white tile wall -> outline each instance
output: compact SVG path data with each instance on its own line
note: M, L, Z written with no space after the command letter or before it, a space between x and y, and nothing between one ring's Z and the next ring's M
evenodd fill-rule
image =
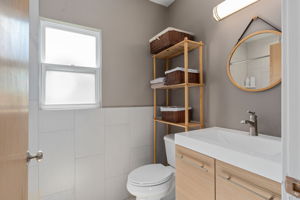
M91 155L104 154L105 146L104 119L104 112L99 109L94 110L80 110L75 112L75 135L76 157L81 157Z
M28 168L28 181L29 179L28 188L28 199L31 200L39 200L39 192L38 187L39 189L38 174L38 165L36 164L34 165L30 165Z
M140 166L142 166L150 163L148 162L153 160L153 147L152 145L150 146L143 146L132 148L131 149L131 154L130 152L131 157L130 164L130 169L132 170Z
M44 151L44 160L39 165L39 184L40 192L41 196L45 196L64 191L73 189L75 177L74 178L75 171L75 167L74 136L73 132L69 131L63 131L61 132L53 132L45 134L40 134L39 148Z
M105 125L115 125L128 124L129 120L129 112L130 108L112 108L108 109L105 109L103 110L105 115Z
M39 131L43 133L46 132L60 131L73 130L74 128L74 111L40 111L39 114Z
M127 124L121 125L110 125L105 127L105 157L106 173L106 177L111 178L109 177L114 177L122 175L128 173L130 170L130 139L131 141L130 134L130 126Z
M112 178L106 179L105 192L105 200L124 200L131 196L130 195L127 191L126 184L127 180L127 176L125 176L127 175L119 176Z
M153 158L152 146L153 142L152 136L153 132L152 120L153 112L153 107L109 108L90 110L66 111L42 111L38 109L38 103L34 101L30 109L30 119L32 126L30 133L30 137L35 141L30 143L31 149L42 149L46 158L38 165L33 163L30 172L30 187L32 191L38 191L37 193L31 192L29 200L122 200L130 197L126 189L127 174L133 169L142 165L151 163ZM39 192L40 197L36 198Z
M90 156L83 158L77 159L76 162L76 185L75 189L76 199L89 200L99 200L104 199L105 193L105 159L104 155L99 155L95 156Z
M67 191L63 191L58 193L52 194L48 196L42 197L41 200L73 200L74 198L74 191L72 190L65 190Z
M130 109L129 112L129 116L131 131L131 139L132 137L131 146L134 147L140 147L146 146L153 145L153 135L148 133L149 130L152 130L153 126L153 110L146 107L145 108L135 109ZM141 123L136 123L141 121L142 120L144 121Z

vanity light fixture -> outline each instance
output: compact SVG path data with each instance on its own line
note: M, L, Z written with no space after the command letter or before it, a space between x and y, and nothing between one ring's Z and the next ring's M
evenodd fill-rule
M225 0L214 8L213 10L213 14L214 18L218 21L220 21L226 17L246 7L259 1L260 0Z

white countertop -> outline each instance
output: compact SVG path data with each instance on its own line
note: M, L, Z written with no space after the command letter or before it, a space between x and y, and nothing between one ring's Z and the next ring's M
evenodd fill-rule
M256 136L249 136L247 132L215 127L210 128L181 133L175 135L175 143L182 146L208 156L243 169L270 179L282 183L281 140L280 138L262 135Z

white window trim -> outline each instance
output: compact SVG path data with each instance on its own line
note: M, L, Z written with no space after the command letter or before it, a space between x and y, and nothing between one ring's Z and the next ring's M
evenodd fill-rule
M102 105L102 69L102 35L101 30L95 29L67 23L49 19L41 18L40 21L40 65L39 69L40 73L39 84L40 108L44 110L64 110L85 109L100 108ZM69 65L61 65L55 64L45 63L45 50L44 46L45 42L45 27L51 27L73 32L89 35L96 37L96 68L92 67L79 66ZM81 104L45 105L45 77L46 71L56 71L86 73L95 74L96 78L95 94L96 98L96 104Z

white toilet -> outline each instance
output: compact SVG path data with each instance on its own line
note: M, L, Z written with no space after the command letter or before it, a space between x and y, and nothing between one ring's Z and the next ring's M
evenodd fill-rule
M136 197L136 200L175 200L175 141L174 134L171 134L164 137L165 144L168 163L171 166L165 166L161 164L152 164L143 166L138 168L134 170L128 175L127 188L132 195Z

